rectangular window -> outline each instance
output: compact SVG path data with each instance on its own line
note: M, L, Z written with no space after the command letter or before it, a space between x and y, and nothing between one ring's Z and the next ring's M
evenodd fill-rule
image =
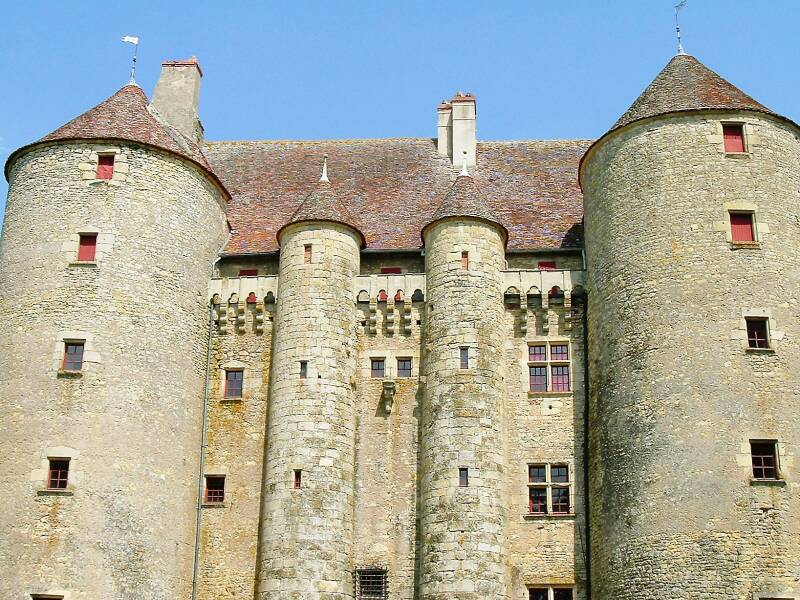
M251 277L258 276L260 270L256 269L240 269L239 272L238 276L241 277Z
M400 274L403 272L402 271L401 267L381 267L380 269L380 273L383 274Z
M741 153L745 152L745 143L743 125L741 124L723 124L723 129L724 147L726 153Z
M206 485L205 490L205 503L223 503L225 499L225 475L206 475L205 478Z
M554 366L551 367L552 373L552 391L561 392L565 392L570 390L569 367L568 365Z
M543 367L529 366L530 391L545 392L548 390L547 379L547 368Z
M97 243L97 234L95 233L79 234L79 243L77 260L81 262L90 262L95 260Z
M731 236L732 242L755 242L755 232L753 220L753 213L745 212L730 212Z
M754 479L773 480L778 480L778 466L777 443L774 441L750 441L753 473Z
M98 162L96 174L96 179L111 180L113 175L115 155L112 154L108 155L98 155Z
M293 489L300 489L302 486L302 470L296 468L293 472Z
M376 378L384 378L385 374L385 359L381 358L372 358L371 361L371 377Z
M387 571L384 569L370 568L365 568L356 570L356 600L384 600L388 598L388 584Z
M70 459L56 458L50 458L49 463L47 485L47 489L54 490L63 490L67 488L69 467Z
M549 590L546 588L529 588L529 600L549 600L548 593Z
M538 265L539 270L555 270L556 268L556 263L553 261L540 261L539 260Z
M469 472L468 468L459 468L459 487L469 487Z
M469 253L465 251L464 251L462 252L461 253L461 268L465 270L469 269Z
M552 514L571 514L571 491L570 470L567 464L560 463L548 464L528 464L529 514L535 515Z
M469 369L469 349L466 347L460 347L460 369Z
M556 361L569 361L569 348L568 344L551 344L550 348L551 350L551 360Z
M311 263L312 257L312 244L308 244L304 246L304 262L307 263Z
M65 599L63 595L41 594L31 594L31 600L61 600Z
M554 341L528 344L529 388L530 392L571 392L570 369L570 356L569 343L565 341Z
M306 379L308 374L308 365L307 361L300 361L299 366L300 364L300 368L299 377L302 379Z
M412 373L412 358L397 358L397 376L402 378L411 377Z
M530 345L529 348L529 362L546 362L546 345Z
M748 341L749 348L764 349L769 348L768 324L766 318L753 318L747 317L746 322Z
M225 371L225 398L241 398L243 390L243 370L239 369L234 369Z
M65 341L65 351L62 366L62 370L77 372L82 370L85 341Z
M553 600L573 600L573 590L570 588L555 588L554 591Z

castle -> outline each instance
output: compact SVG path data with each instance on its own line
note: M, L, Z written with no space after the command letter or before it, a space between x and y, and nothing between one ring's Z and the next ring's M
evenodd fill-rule
M609 131L596 141L476 142L476 98L462 93L439 105L436 138L322 141L205 141L197 114L201 71L196 59L165 62L151 102L134 83L42 139L13 152L4 168L10 186L0 249L0 501L0 597L11 600L274 600L485 600L787 600L800 598L800 479L796 479L800 415L800 127L757 102L692 57L677 54Z

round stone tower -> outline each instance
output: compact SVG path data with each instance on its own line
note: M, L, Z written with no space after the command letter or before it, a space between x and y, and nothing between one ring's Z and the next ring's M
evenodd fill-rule
M355 401L353 385L356 366L355 340L356 314L353 282L360 269L360 250L365 240L342 205L323 170L323 177L286 225L278 233L280 248L279 278L267 434L261 532L259 542L260 570L258 577L258 599L295 598L337 600L354 596L352 555L354 512L355 428Z
M502 489L504 451L503 396L503 339L499 334L503 320L501 272L504 268L506 231L489 210L485 198L465 168L422 233L425 246L428 306L424 363L425 384L420 416L419 509L421 551L420 598L425 600L506 598L508 584L505 563L504 527L507 509Z
M689 598L785 598L800 594L800 500L797 457L800 446L800 219L800 131L794 123L773 113L686 54L672 60L614 127L591 147L582 161L589 296L591 542L594 600ZM778 464L775 470L753 469L760 463Z
M43 139L13 153L6 164L9 192L0 251L0 417L2 424L0 474L0 597L19 599L48 593L74 600L101 598L114 600L186 598L190 596L201 420L209 315L204 301L212 264L226 238L225 193L196 144L172 128L150 107L140 87L129 84L104 102Z

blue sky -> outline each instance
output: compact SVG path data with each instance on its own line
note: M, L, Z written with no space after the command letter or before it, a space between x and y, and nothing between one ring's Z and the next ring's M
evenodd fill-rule
M460 89L478 95L478 139L595 138L605 131L675 53L672 0L541 0L409 0L267 1L139 0L62 2L30 0L4 5L0 37L0 162L14 149L44 135L108 97L127 81L131 46L120 41L122 34L140 35L138 81L150 96L163 60L198 56L204 71L200 110L207 139L300 139L427 136L435 135L435 105ZM682 19L686 50L775 111L800 122L800 76L797 31L800 3L795 0L688 0ZM3 205L7 189L3 178L0 189Z

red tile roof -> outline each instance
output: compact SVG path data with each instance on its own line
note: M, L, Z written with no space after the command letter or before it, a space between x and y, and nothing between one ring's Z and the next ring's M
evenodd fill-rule
M468 175L459 175L443 200L432 216L429 222L425 224L425 228L437 221L453 217L471 217L498 224L503 228L506 239L508 233L490 209L488 201L480 188L472 177Z
M428 138L374 140L206 142L204 151L213 168L233 196L227 211L233 233L224 252L228 254L273 252L278 249L276 234L290 219L318 182L320 161L326 153L329 157L329 176L346 210L366 239L367 247L377 249L412 249L421 247L420 235L423 226L431 220L455 182L459 169L437 153L435 142ZM477 149L477 167L472 176L485 195L490 212L509 232L509 249L539 249L580 246L582 242L582 199L577 180L578 163L590 141L529 141L525 142L479 142Z

